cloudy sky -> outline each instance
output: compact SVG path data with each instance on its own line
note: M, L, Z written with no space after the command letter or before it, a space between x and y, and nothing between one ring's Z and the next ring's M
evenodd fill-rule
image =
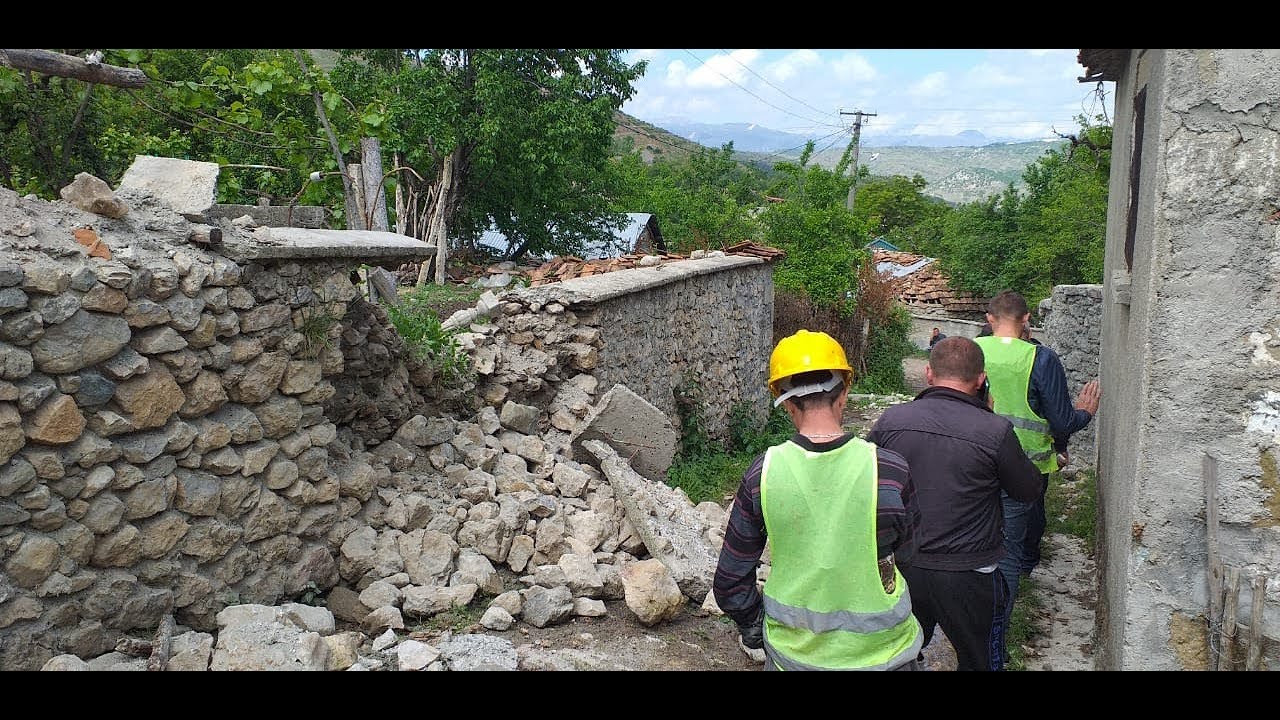
M635 84L636 93L622 111L657 125L668 118L710 123L752 123L818 138L848 127L852 117L838 115L841 110L877 113L864 121L863 135L935 134L948 135L974 129L989 137L1028 140L1050 137L1052 127L1063 133L1077 129L1076 115L1112 114L1114 83L1103 83L1106 99L1098 101L1095 85L1076 82L1085 69L1075 61L1078 50L858 49L641 49L626 52L628 61L648 60L648 70Z

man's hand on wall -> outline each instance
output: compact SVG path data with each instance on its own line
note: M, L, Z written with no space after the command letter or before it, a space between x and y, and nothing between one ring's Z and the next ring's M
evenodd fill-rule
M1090 381L1083 386L1078 396L1074 408L1087 411L1091 416L1096 415L1101 394L1099 382L1095 379Z

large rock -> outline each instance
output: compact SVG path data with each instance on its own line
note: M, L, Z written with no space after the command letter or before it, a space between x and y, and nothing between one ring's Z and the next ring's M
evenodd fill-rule
M448 670L459 671L486 670L513 671L517 670L518 658L517 652L511 642L504 638L480 634L456 635L436 645Z
M274 607L259 605L235 605L227 608L217 614L219 630L210 670L325 670L328 659L328 646L323 642L319 633L309 629L315 625L313 620L294 606ZM332 614L329 618L329 631L332 632ZM326 613L323 608L315 608Z
M160 364L156 364L145 374L120 383L115 388L115 399L125 413L126 418L137 430L163 426L171 416L183 407L187 399L171 373Z
M60 374L69 373L111 358L129 343L130 329L127 322L119 316L88 312L81 309L64 322L47 329L43 336L31 347L31 353L37 368L42 372Z
M569 440L576 462L592 463L594 459L584 444L589 441L603 441L623 457L628 458L635 471L656 483L664 483L679 442L679 434L665 414L622 384L617 384L606 393L571 434Z
M30 441L43 444L58 445L70 443L77 438L86 426L86 421L72 397L67 395L58 394L39 407L32 416L26 427L26 435Z
M129 211L129 206L117 197L106 182L88 173L80 172L75 177L72 183L60 189L60 196L64 201L82 210L111 218L120 218Z
M690 598L700 603L710 589L720 549L708 541L707 532L710 528L706 516L695 507L684 493L663 483L648 481L631 468L612 448L600 441L592 440L585 443L586 449L598 458L600 467L613 490L617 500L622 503L627 518L635 532L639 535L650 555L666 565L682 591Z
M540 628L555 624L568 619L573 615L573 597L568 587L560 586L549 589L539 586L533 586L525 594L521 615L525 622Z
M118 190L153 197L191 221L201 221L215 202L219 165L215 163L144 155L137 155L121 180Z
M685 603L685 598L678 585L665 565L656 558L632 563L624 567L621 572L624 589L624 599L627 606L645 626L651 626L672 618L678 614Z

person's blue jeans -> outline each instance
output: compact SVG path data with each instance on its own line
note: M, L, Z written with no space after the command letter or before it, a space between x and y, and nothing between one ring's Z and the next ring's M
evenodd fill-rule
M1014 500L1002 491L1001 498L1004 524L1003 533L1005 556L998 564L1008 586L1008 602L1005 616L1007 621L1011 614L1021 576L1029 576L1040 560L1040 547L1046 524L1044 503L1045 499L1045 489L1039 498L1028 502ZM1047 489L1047 475L1042 475L1043 488Z

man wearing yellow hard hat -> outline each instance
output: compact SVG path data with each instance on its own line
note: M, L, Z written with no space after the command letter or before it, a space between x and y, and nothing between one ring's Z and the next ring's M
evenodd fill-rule
M801 330L778 342L770 358L769 388L778 404L786 408L797 433L754 459L736 494L713 582L717 605L738 624L743 647L765 650L767 670L917 670L923 632L912 613L909 593L897 565L907 565L914 554L918 519L906 461L895 452L879 448L844 431L840 423L853 373L842 346L826 333ZM772 565L762 593L757 588L756 569L768 539Z

